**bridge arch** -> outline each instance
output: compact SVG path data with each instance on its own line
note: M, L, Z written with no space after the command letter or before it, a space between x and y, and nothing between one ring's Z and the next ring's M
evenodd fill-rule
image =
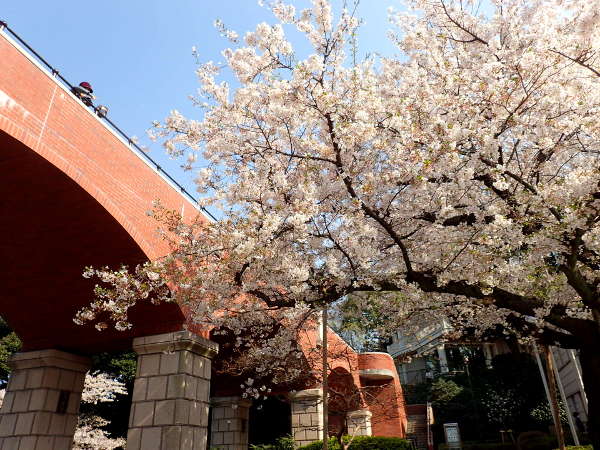
M134 325L130 331L121 332L111 329L99 332L90 324L78 326L73 321L76 311L92 300L94 281L83 278L82 273L86 266L119 268L121 264L133 265L168 254L169 247L156 232L157 224L147 213L155 200L191 219L202 214L177 183L136 153L116 126L111 127L70 93L69 84L53 70L49 72L40 62L44 60L0 21L0 57L3 66L0 72L0 286L0 313L23 342L22 351L11 358L12 372L0 413L0 448L16 448L66 450L71 449L85 374L90 366L89 355L103 351L133 349L138 355L138 366L131 409L128 448L146 449L157 448L178 449L200 447L206 442L211 371L211 361L218 349L217 344L183 329L187 318L178 305L141 302L131 309L130 318ZM161 407L176 409L179 415L170 418L161 413ZM183 390L182 377L199 388ZM30 50L26 51L13 38L18 40Z
M76 311L92 299L93 282L81 278L83 268L90 265L117 268L122 264L133 265L166 255L170 248L156 233L157 223L147 215L155 199L191 218L201 212L159 171L145 160L114 130L77 99L57 77L42 66L39 61L6 34L0 32L0 56L4 66L0 74L0 167L3 174L0 180L0 228L1 244L0 281L4 288L0 294L0 313L23 340L25 350L55 348L84 354L130 347L133 337L180 330L185 322L184 313L175 305L138 305L133 308L134 328L129 332L106 331L99 334L92 325L76 326L72 320Z

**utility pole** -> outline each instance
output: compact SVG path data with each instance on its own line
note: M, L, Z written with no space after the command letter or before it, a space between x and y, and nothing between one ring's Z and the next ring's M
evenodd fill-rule
M323 403L322 407L323 415L323 450L328 450L328 341L327 337L328 321L328 310L327 305L324 305L322 313L322 380L322 399Z

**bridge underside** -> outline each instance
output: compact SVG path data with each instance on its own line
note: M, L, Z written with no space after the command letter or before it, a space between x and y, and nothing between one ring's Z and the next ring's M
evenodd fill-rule
M122 226L89 194L74 181L38 154L0 130L0 286L0 314L23 340L25 350L52 348L83 354L130 348L132 337L180 330L185 318L176 305L163 305L139 304L132 310L133 331L123 332L108 330L99 333L92 325L78 326L72 320L77 310L91 301L94 281L82 278L83 267L89 266L118 268L121 264L134 265L149 259Z

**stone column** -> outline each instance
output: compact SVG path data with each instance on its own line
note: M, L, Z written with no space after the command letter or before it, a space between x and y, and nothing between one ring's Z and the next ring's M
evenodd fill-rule
M210 446L218 448L221 450L248 450L248 427L249 409L251 405L251 401L235 396L229 397L211 397L211 403L212 413Z
M90 362L87 358L56 350L46 350L16 353L11 358L9 364L12 370L0 413L0 449L52 450L70 450L72 446L82 392L86 373L90 366Z
M348 435L355 436L372 436L372 431L371 420L372 414L368 409L364 409L362 410L357 410L349 412L347 415L346 426L347 424Z
M127 450L168 450L205 449L207 444L207 434L211 369L211 360L218 352L218 344L185 331L135 338L132 346L138 355L138 364L130 414Z
M314 441L323 439L323 397L321 389L309 389L307 390L299 391L291 396L292 430L292 435L296 446L306 445Z

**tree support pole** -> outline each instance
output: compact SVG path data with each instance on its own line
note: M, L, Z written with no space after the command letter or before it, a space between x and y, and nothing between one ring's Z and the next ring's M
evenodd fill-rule
M539 355L539 352L536 344L533 345L533 351L536 358L537 363L540 374L544 388L547 400L548 401L553 421L555 416L554 408L549 389L543 364ZM555 425L556 427L556 422Z
M554 372L563 403L565 407L567 414L569 426L573 437L574 443L577 447L580 445L578 436L571 412L569 407L560 376L552 350L550 348L550 354L553 364L554 368Z
M550 397L553 407L554 422L560 450L565 450L565 441L564 434L560 418L557 395L556 381L554 377L554 367L552 355L551 355L549 346L543 346L547 368L548 384L550 393Z
M323 404L323 450L328 450L328 340L327 336L328 320L328 310L327 305L325 305L322 314L322 367L323 372L322 379L322 388L323 394L322 398Z
M588 414L588 402L586 394L582 376L581 369L574 350L569 348L568 352L570 360L574 367L577 375L577 380L579 387L586 415Z

